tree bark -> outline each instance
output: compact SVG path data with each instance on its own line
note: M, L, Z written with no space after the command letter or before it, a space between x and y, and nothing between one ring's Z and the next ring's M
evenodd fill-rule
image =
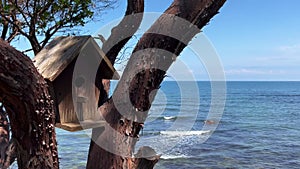
M34 55L36 55L42 50L41 46L38 41L35 35L29 35L29 41L32 47L32 49L34 53Z
M18 166L21 169L38 168L42 169L59 168L55 130L55 116L53 106L53 102L48 92L47 85L45 81L35 68L30 58L19 52L0 39L0 100L3 104L10 120L12 137L16 150Z
M2 104L0 107L0 168L6 168L11 164L6 165L6 154L7 148L9 144L9 123L8 121L6 111L5 113L4 108Z
M99 111L107 122L104 131L95 138L97 144L102 145L97 151L98 161L94 161L96 168L110 169L145 168L145 166L152 168L159 158L152 150L150 155L148 149L143 148L134 156L134 148L139 136L139 131L142 129L156 92L164 78L167 70L191 39L204 27L223 5L226 0L175 0L165 12L140 39L134 50L133 54L129 60L124 72L112 97L105 104L100 107ZM181 18L186 21L178 21L178 18Z
M124 17L118 25L111 30L111 34L107 40L101 39L103 43L102 49L112 64L113 66L119 53L124 46L131 38L137 30L141 23L143 15L144 9L144 0L127 0L127 9ZM92 138L90 144L89 152L88 156L87 167L88 169L103 168L101 164L104 160L101 155L103 149L99 145L95 143L95 141L103 131L102 127L98 128L94 128L92 131ZM98 105L99 107L108 100L108 95L110 82L107 80L100 79L98 75L96 78L96 86L100 91L100 97L98 101ZM97 72L98 74L102 72Z
M112 64L113 65L114 65L116 58L121 50L125 45L132 37L134 34L138 29L142 21L144 9L144 0L127 0L127 9L125 15L125 17L121 20L119 24L111 30L111 34L107 40L103 44L102 49Z

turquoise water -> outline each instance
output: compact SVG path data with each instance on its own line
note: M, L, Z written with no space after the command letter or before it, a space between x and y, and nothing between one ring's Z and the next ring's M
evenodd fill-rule
M202 127L209 111L211 99L210 93L211 91L209 82L198 82L199 92L197 95L200 100L197 100L194 89L188 87L190 82L179 84L175 82L164 82L152 107L140 140L139 145L148 145L163 153L162 158L156 166L159 169L188 168L186 169L208 168L300 168L300 82L227 82L227 96L225 109L219 125L206 142L202 143L205 133L199 133L187 135L179 133L161 133L160 131L168 130L171 127L180 119L187 119L187 123L182 125L184 126L191 122L193 131L199 131ZM60 164L61 168L85 168L90 138L83 132L78 132L72 133L57 129L57 136L59 147ZM190 114L198 113L197 119L190 118ZM186 94L192 95L190 98L186 98ZM185 91L180 91L183 87Z

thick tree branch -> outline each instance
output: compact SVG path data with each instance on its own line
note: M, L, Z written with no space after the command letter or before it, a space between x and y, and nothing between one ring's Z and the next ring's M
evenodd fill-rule
M5 113L4 108L2 104L0 107L0 168L6 168L5 166L6 158L7 157L6 154L7 148L9 144L9 123L8 121L6 111Z
M3 29L2 27L1 39L4 40L6 39L6 37L8 30L9 26L7 21L2 21Z
M103 44L102 49L109 59L113 66L119 53L126 43L127 43L137 30L140 25L141 24L144 10L144 0L127 0L127 9L124 17L118 25L112 29L110 37L106 40L102 39ZM96 139L91 140L88 159L87 164L87 168L91 169L96 168L103 168L107 169L106 165L102 166L97 162L103 160L103 155L99 154L104 150L94 142L102 131L102 128L95 128L92 133L92 137ZM97 76L96 79L96 86L101 92L100 97L98 101L100 107L107 100L108 94L108 90L106 86L109 86L109 81L104 81ZM104 152L108 157L112 155L108 152ZM96 73L99 74L99 72Z
M17 51L5 42L0 39L0 92L3 103L10 120L12 137L14 139L17 153L18 163L18 167L21 169L36 168L42 169L43 168L49 169L58 168L58 157L54 123L55 125L55 117L53 103L47 89L47 83L38 72L29 57Z
M102 35L98 35L103 43L102 48L102 49L110 61L113 66L120 51L131 38L138 29L142 21L144 9L144 0L127 0L127 10L126 10L124 18L121 20L119 24L112 29L111 34L107 40L104 39ZM98 75L96 78L96 87L99 89L103 88L102 80L101 80ZM107 101L107 96L109 95L100 95L99 102L99 106L106 101ZM100 74L99 69L96 75Z
M144 7L144 0L127 0L127 9L124 17L118 25L112 29L110 37L106 40L102 47L102 49L112 64L113 65L118 55L118 54L125 45L132 37L134 34L138 29L141 23L143 17Z
M9 25L8 27L8 22L2 19L1 18L1 23L3 26L1 35L1 39L4 40L5 40L6 36L6 35L8 31ZM3 10L5 1L4 2L1 0L0 3L0 10L1 16L4 15L4 10Z
M110 147L112 152L110 153L103 150L98 153L107 161L100 168L133 168L137 166L142 166L138 163L148 162L149 166L157 160L152 161L138 160L132 157L139 132L143 126L145 120L156 92L164 78L167 70L181 52L195 35L200 32L200 29L207 24L212 17L217 14L219 9L222 7L226 0L175 0L169 8L165 12L151 27L142 37L134 49L133 54L130 58L122 76L112 97L113 99L104 104L100 112L105 119L107 123L103 132L98 138L97 143L103 145L103 141L114 140L106 143L106 147ZM126 144L121 144L126 140Z

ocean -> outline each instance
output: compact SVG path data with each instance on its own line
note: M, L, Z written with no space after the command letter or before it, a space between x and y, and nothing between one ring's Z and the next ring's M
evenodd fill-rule
M137 146L149 146L153 148L162 155L160 160L155 167L157 169L172 169L176 168L183 169L220 168L240 168L244 169L273 168L300 168L300 82L240 82L234 81L230 82L226 82L226 98L224 110L222 117L219 123L213 119L207 119L209 113L213 113L211 107L212 97L211 95L212 91L210 82L181 82L167 81L162 83L161 87L150 110L145 126ZM64 169L75 168L85 168L90 140L88 134L92 131L68 132L60 129L56 129L59 147L60 167ZM204 124L208 125L217 126L216 130L207 130ZM196 83L198 92L194 89ZM213 104L213 106L222 106L222 104L218 105ZM111 87L114 88L115 84L114 82Z

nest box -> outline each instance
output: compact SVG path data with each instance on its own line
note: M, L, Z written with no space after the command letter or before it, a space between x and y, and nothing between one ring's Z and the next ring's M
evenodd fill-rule
M49 88L49 92L54 101L56 117L56 127L58 127L70 131L74 131L102 126L104 122L100 120L100 115L97 110L98 104L98 99L101 94L100 90L95 87L95 79L118 79L119 76L113 66L95 41L91 36L70 36L68 37L57 37L52 41L40 52L34 57L34 63L40 73L47 81Z

